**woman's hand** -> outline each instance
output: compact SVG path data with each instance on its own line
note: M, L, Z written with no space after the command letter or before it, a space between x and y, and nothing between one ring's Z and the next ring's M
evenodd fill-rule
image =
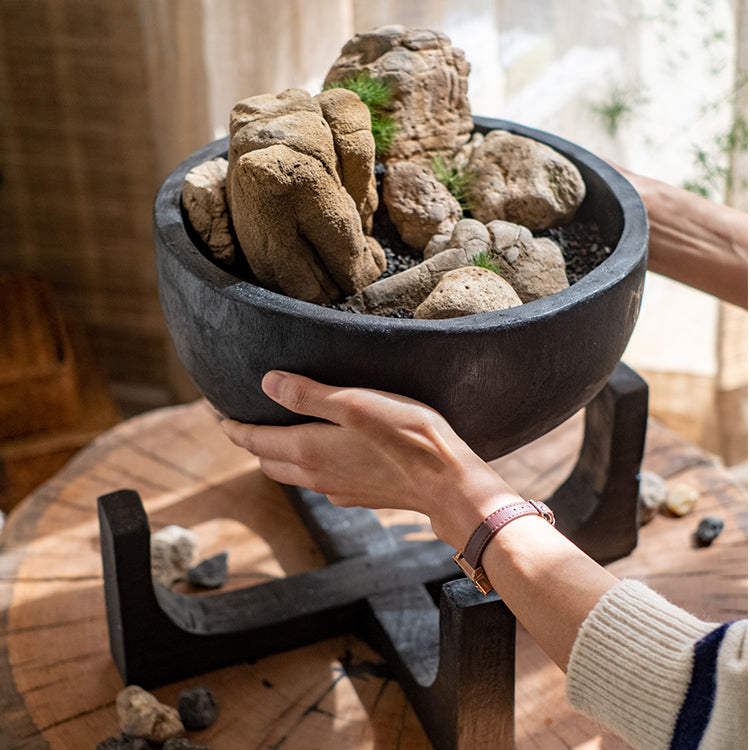
M263 378L262 387L267 396L293 412L328 420L287 427L242 424L229 419L221 424L231 440L259 457L261 469L271 478L282 483L302 486L326 495L335 505L416 510L429 516L435 533L452 546L461 547L477 524L495 509L518 499L518 495L460 439L448 424L436 411L414 400L375 390L331 387L296 374L272 371Z

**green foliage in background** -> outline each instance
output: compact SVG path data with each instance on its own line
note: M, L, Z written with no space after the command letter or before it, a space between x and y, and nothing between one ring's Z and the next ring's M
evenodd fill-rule
M646 99L640 91L618 86L612 86L604 100L590 105L592 113L600 120L605 130L610 137L615 137L621 126L636 110L640 106L646 103Z
M326 85L325 89L341 87L350 90L357 94L370 111L371 117L371 127L376 149L376 157L380 158L388 153L392 145L397 126L388 112L393 100L392 91L386 83L379 79L370 77L367 72L362 71L355 76Z

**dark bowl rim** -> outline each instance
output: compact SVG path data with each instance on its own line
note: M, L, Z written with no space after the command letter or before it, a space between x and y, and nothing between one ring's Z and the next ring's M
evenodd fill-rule
M595 173L607 184L622 209L623 223L621 235L610 256L571 286L552 295L512 308L455 318L434 320L406 319L342 311L303 301L272 291L234 276L211 261L195 246L184 225L181 203L182 184L190 169L227 151L229 136L220 138L195 151L176 167L159 188L154 205L154 231L160 235L163 243L188 271L213 287L216 292L237 302L249 303L272 314L315 319L320 324L377 332L412 331L438 333L466 332L467 327L477 331L525 326L579 304L585 299L601 296L644 263L648 242L648 222L644 206L636 190L625 177L607 162L576 144L550 133L505 120L474 116L475 128L504 130L542 142Z

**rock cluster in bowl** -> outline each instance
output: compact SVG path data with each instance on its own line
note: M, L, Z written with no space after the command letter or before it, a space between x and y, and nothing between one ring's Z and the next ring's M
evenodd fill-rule
M183 205L194 228L218 262L229 268L237 256L244 256L258 284L298 299L321 304L343 303L350 310L384 316L405 309L422 318L448 318L515 306L556 292L568 286L562 252L555 242L531 234L571 222L585 195L585 184L575 165L552 148L534 140L500 130L472 134L471 113L466 95L469 64L443 33L389 26L352 38L326 78L326 90L314 97L298 88L239 101L231 113L229 155L201 165L188 174L183 191ZM386 107L396 124L389 150L381 157L383 176L380 197L375 183L375 143L371 128L371 112L357 94L342 87L361 76L381 81L390 93ZM373 233L373 217L380 199L385 204L387 219L413 258L413 267L382 279L387 257ZM465 196L451 190L439 167L463 178Z

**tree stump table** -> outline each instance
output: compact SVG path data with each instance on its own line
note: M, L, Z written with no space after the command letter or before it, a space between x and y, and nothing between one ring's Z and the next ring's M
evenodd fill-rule
M229 551L229 579L225 589L241 588L320 567L325 563L281 489L260 472L255 458L227 442L210 407L204 401L160 410L125 421L96 440L14 509L0 538L0 749L17 750L92 748L103 739L119 733L114 698L123 685L109 651L97 517L97 497L126 487L140 493L153 532L170 523L192 528L198 534L200 558ZM239 748L314 750L334 745L344 750L419 750L431 747L411 707L382 658L354 635L340 636L154 689L160 700L175 706L180 690L200 684L212 687L221 702L219 718L211 728L188 735L193 741L217 750ZM652 421L648 430L643 469L658 472L670 485L687 484L700 493L696 511L681 519L660 515L641 529L637 551L609 567L617 575L641 578L675 602L706 618L724 620L747 615L747 550L746 495L712 458ZM564 676L519 626L517 634L515 728L517 749L616 750L627 746L569 708L564 698ZM545 436L492 465L525 496L545 498L564 480L577 459L582 433L581 414ZM416 513L380 512L381 523L400 539L432 539L428 523ZM691 541L699 519L708 514L722 517L726 529L711 547L699 549Z

